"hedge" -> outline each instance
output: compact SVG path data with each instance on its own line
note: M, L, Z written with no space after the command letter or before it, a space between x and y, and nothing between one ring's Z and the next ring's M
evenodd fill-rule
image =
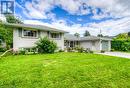
M126 40L113 40L112 43L112 49L116 51L130 51L130 41Z

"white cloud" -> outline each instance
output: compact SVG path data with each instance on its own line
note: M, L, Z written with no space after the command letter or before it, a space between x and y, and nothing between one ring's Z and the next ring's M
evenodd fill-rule
M130 0L108 0L110 1L104 0L99 0L101 1L97 0L32 0L32 2L25 2L25 6L24 13L30 17L39 19L46 18L48 17L46 13L46 12L50 12L55 6L59 6L63 9L67 11L69 13L74 15L78 14L76 15L83 15L91 13L90 9L86 7L88 7L89 6L93 8L92 11L96 10L96 8L101 8L104 12L104 14L100 14L98 17L98 14L95 13L93 18L100 18L107 17L109 16L105 13L110 13L110 16L115 17L119 17L126 16L130 15L130 8L129 10L130 6Z
M82 34L83 34L85 30L88 30L92 35L96 35L100 33L100 30L102 30L102 34L105 35L111 35L109 36L117 35L117 34L126 32L130 31L130 17L126 17L128 18L125 18L117 20L111 20L99 23L93 23L87 24L83 26L80 24L76 24L69 26L68 27L67 23L63 20L56 21L50 24L41 22L42 21L30 20L25 20L24 23L35 24L45 25L48 26L56 28L70 32L72 34L77 33L75 32Z
M115 35L119 33L126 32L130 31L130 10L130 1L128 0L99 0L101 1L97 0L37 0L30 2L26 3L26 8L23 8L28 10L26 11L25 9L25 14L30 17L42 19L44 18L48 18L53 19L53 22L51 24L40 22L42 21L26 20L23 22L28 23L45 25L57 28L68 31L71 33L73 33L77 32L83 34L85 30L89 30L92 35L97 35L100 31L101 28L103 34L106 35ZM61 8L65 10L69 13L73 15L82 15L90 13L90 9L86 8L85 10L83 7L83 3L86 7L88 6L92 7L92 11L94 15L92 18L95 19L101 19L107 17L112 17L114 18L121 17L119 18L123 17L122 19L114 20L115 19L99 22L101 23L90 23L83 26L80 24L67 25L67 22L64 20L58 20L55 18L55 14L54 14L50 12L56 5L61 7ZM104 13L97 14L97 8L100 8L103 12ZM48 12L51 14L46 14L46 12ZM79 20L80 22L80 19L76 19ZM86 18L85 20L87 20ZM38 1L40 2L37 2Z

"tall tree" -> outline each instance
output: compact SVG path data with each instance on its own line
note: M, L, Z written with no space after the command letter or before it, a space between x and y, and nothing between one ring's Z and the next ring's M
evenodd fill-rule
M103 35L101 34L96 35L99 37L103 37Z
M17 18L13 15L5 15L6 19L7 22L10 23L15 23L22 24L23 22L19 19Z
M80 37L80 34L79 33L75 33L74 36L79 37Z
M84 34L84 36L90 36L90 35L89 31L86 30Z
M0 23L0 36L1 40L5 42L6 43L6 47L8 50L11 46L12 48L13 40L13 30L9 27L5 26L2 22L1 20ZM5 18L6 16L6 21L9 23L23 23L21 21L12 15L6 15Z

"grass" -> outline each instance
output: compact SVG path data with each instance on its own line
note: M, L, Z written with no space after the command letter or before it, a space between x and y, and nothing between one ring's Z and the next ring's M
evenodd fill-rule
M4 53L2 52L0 52L0 55Z
M0 88L130 88L130 60L128 59L115 57L99 55L94 54L76 53L55 53L57 54L53 54L33 55L25 55L13 56L3 57L0 61Z

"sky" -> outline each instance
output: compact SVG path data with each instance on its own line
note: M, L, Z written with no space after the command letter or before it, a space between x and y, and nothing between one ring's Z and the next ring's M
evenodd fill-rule
M44 25L56 28L70 32L72 34L76 33L76 32L81 34L82 35L87 30L89 31L91 35L96 35L100 33L100 29L103 35L105 35L114 36L120 33L130 32L130 0L15 0L15 16L21 19L25 24L29 24ZM2 15L1 14L0 19L4 19L4 16Z

